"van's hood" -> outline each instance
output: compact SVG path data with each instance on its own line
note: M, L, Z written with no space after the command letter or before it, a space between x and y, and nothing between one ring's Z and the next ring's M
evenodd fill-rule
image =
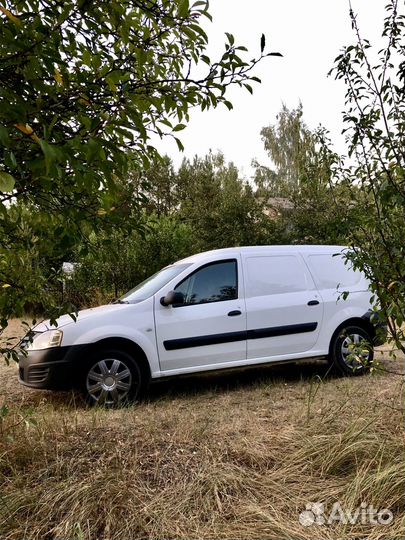
M131 306L134 307L134 304L122 304L118 303L116 304L112 304L104 305L79 311L77 317L76 322L83 320L91 316L97 315L101 315L106 313L110 313L122 310L127 308ZM70 315L66 314L57 319L57 329L67 325L75 322L73 318ZM35 326L34 331L42 332L56 327L51 325L49 320L45 320Z

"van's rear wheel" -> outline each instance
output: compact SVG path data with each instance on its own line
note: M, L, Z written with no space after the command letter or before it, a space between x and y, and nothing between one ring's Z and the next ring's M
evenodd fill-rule
M340 372L350 375L361 375L368 371L373 360L374 355L372 343L372 339L365 329L354 325L350 325L342 328L333 338L330 349L330 360Z
M99 352L93 356L87 366L84 379L84 389L88 403L92 405L99 405L107 407L115 407L136 399L140 396L144 381L141 370L137 362L129 355L122 351L111 349L111 350Z

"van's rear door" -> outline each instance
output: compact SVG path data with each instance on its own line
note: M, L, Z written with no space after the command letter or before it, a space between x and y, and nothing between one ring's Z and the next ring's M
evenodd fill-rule
M245 286L247 321L247 358L252 359L294 354L309 351L315 347L321 327L323 312L323 304L321 296L317 290L311 275L299 253L274 252L264 255L262 251L254 252L250 251L243 255L243 264L245 279Z

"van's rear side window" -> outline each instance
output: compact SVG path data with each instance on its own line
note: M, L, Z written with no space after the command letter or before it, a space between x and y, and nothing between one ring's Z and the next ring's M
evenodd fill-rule
M353 270L349 260L345 265L345 258L340 254L316 254L308 256L308 260L318 288L323 289L342 289L358 285L362 281L363 277L362 272Z

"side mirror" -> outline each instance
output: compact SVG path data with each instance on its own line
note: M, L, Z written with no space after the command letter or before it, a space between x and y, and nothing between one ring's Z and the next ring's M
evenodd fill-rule
M166 296L162 297L160 300L161 305L165 306L166 307L170 305L179 305L184 304L184 297L183 293L174 291L169 291Z

